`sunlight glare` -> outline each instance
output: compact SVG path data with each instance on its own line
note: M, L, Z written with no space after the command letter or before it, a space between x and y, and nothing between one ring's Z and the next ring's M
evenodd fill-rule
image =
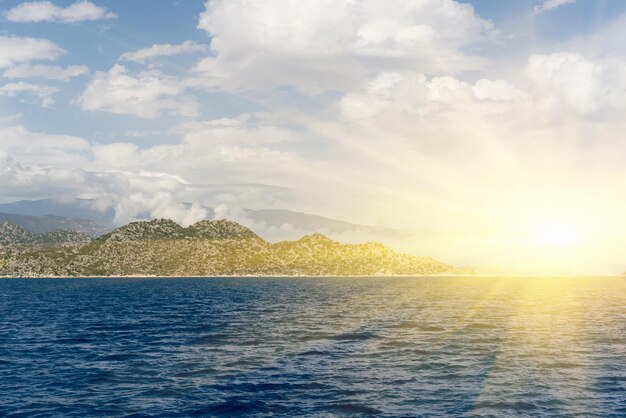
M576 229L570 224L558 221L556 222L549 222L542 224L538 230L538 239L541 244L552 246L561 246L570 245L575 243L578 235Z

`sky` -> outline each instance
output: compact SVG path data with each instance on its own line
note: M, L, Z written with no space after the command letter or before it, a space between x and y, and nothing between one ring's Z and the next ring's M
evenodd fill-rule
M208 216L207 207L216 208L216 216L240 221L273 240L294 235L289 226L274 229L247 219L243 209L289 209L403 232L393 236L335 236L348 242L379 238L395 249L413 254L429 255L455 264L566 273L619 273L626 270L626 219L626 158L626 2L619 0L473 0L322 0L104 1L42 1L0 0L0 203L26 199L91 199L98 210L115 209L118 224L146 217L166 217L187 225Z

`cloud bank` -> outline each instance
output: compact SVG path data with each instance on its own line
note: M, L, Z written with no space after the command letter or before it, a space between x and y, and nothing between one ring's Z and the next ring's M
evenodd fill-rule
M308 91L330 89L345 90L362 81L369 72L391 67L398 68L416 68L423 72L440 71L454 72L479 67L484 61L479 57L465 52L466 47L495 35L492 23L477 16L471 6L450 0L395 0L390 4L372 0L356 2L347 0L298 3L278 0L226 1L219 0L206 2L206 10L200 16L198 27L211 35L211 50L214 55L201 61L194 70L205 77L207 86L236 89L249 88L266 88L278 85L292 85Z

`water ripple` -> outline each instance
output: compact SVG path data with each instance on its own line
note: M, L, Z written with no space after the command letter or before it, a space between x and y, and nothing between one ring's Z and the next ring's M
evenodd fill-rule
M535 279L490 278L262 279L8 279L0 280L0 416L317 416L467 416L494 417L531 416L578 417L626 416L626 280L619 278Z

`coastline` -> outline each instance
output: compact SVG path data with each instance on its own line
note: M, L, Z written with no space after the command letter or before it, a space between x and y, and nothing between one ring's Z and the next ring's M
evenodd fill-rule
M19 277L9 276L0 276L0 279L66 279L70 278L83 279L95 279L99 278L104 279L141 278L171 279L184 278L204 278L208 279L219 278L305 278L373 278L396 277L402 278L415 277L478 277L474 275L436 274L431 275L209 275L187 276L173 276L151 275L132 275L96 276L23 276Z
M441 274L419 275L402 275L387 274L383 275L215 275L181 276L144 275L80 276L47 276L43 275L39 276L0 276L0 280L5 279L144 279L148 278L161 279L182 279L187 278L210 279L239 279L243 278L256 279L266 279L270 278L283 279L324 278L336 278L340 279L359 278L367 279L374 278L495 278L595 278L622 278L626 279L626 275L618 274L577 274L573 275L561 274L515 274L511 275L503 274Z

